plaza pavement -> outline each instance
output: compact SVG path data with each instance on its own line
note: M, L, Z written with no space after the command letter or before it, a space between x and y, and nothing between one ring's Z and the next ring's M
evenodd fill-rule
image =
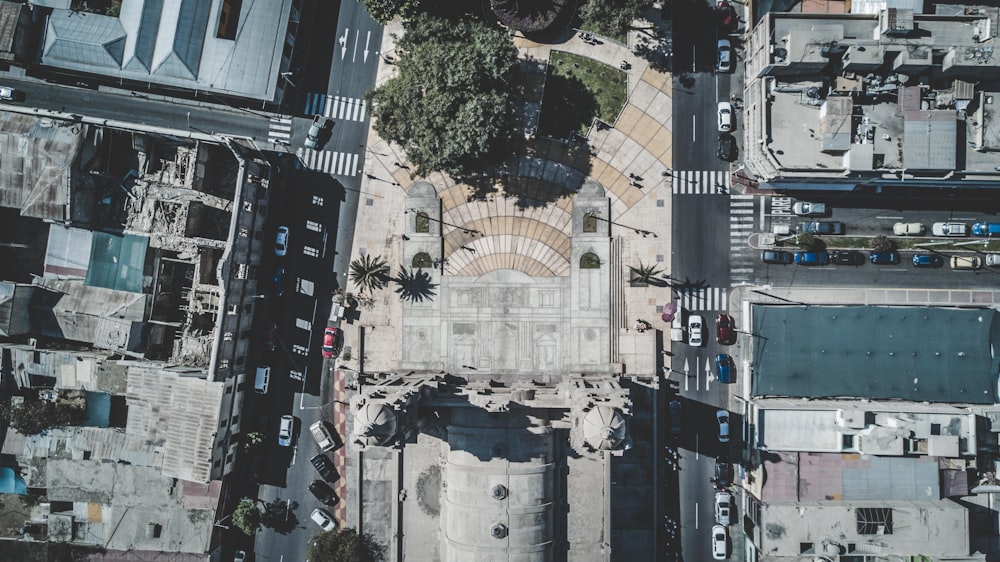
M670 261L671 183L668 171L671 167L671 75L654 70L626 46L607 40L598 45L587 44L574 34L561 44L540 44L515 37L528 82L519 123L526 128L536 122L541 92L537 78L553 49L588 57L617 68L623 60L632 66L627 72L628 101L613 124L599 131L593 126L587 138L589 150L548 139L534 138L530 155L516 155L488 185L489 194L482 196L481 187L459 183L444 174L434 173L424 178L411 176L402 148L383 140L370 128L352 258L367 255L384 257L395 275L402 264L402 234L407 216L404 197L408 188L421 179L434 185L441 199L444 243L444 274L477 276L496 269L517 269L536 276L563 275L569 270L572 198L564 185L579 185L588 176L603 185L611 202L612 234L620 256L618 278L613 284L612 348L624 354L635 348L637 335L631 329L640 317L656 328L637 336L646 340L642 348L670 346L669 337L661 342L650 341L670 330L661 320L658 308L672 299L667 287L629 287L629 266L654 265L667 274ZM392 284L372 294L357 316L342 323L344 344L353 350L350 359L342 357L336 364L345 371L393 372L399 362L401 341L401 302ZM353 459L349 449L335 456L336 467L344 482L336 487L342 501L335 514L341 525L358 526L360 514L357 493L359 460ZM380 55L395 57L393 35L402 35L402 26L395 21L385 28ZM392 76L396 67L382 58L375 83L380 84ZM342 410L336 413L335 427L345 442L350 428ZM642 178L637 187L631 183L630 173ZM630 45L639 39L636 32L631 32ZM655 364L655 358L648 358L644 366ZM480 236L469 235L470 230L481 232Z

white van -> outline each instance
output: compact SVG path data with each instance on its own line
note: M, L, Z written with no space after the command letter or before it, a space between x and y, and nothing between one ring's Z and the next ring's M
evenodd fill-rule
M335 442L322 421L317 421L310 425L310 431L320 448L324 451L332 451L335 447Z
M254 387L254 391L259 394L266 394L268 391L270 375L270 366L257 367Z

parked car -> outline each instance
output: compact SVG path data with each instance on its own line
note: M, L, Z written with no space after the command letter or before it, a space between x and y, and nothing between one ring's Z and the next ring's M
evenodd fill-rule
M322 509L318 508L313 510L310 516L311 520L312 520L325 531L333 531L336 527L336 523L330 514Z
M716 379L721 383L732 383L735 375L735 367L734 362L731 356L727 354L718 354L715 359Z
M329 505L336 503L337 499L336 495L330 486L321 480L315 480L310 483L308 488L311 494L322 503Z
M275 254L280 257L286 255L288 247L289 229L287 226L278 226L275 242Z
M830 259L833 264L840 265L845 265L858 266L863 265L867 261L865 256L861 252L850 250L835 250L830 253Z
M679 308L675 311L671 324L670 335L671 341L678 342L684 342L684 332L683 309Z
M952 256L950 263L952 269L961 270L979 270L982 266L982 259L977 256Z
M233 562L246 562L246 552L242 550L236 550L234 553Z
M736 340L735 322L732 316L728 314L719 314L716 319L717 337L717 343L724 345L732 345Z
M934 236L957 237L963 237L967 236L967 228L964 223L950 222L939 222L932 225L932 233Z
M732 524L731 518L732 494L726 491L718 491L715 495L715 519L717 524L725 526Z
M727 532L726 527L719 525L714 525L712 528L712 552L714 560L725 560L727 557Z
M672 400L669 404L669 408L671 423L671 434L677 434L681 433L681 422L682 406L680 401L676 400Z
M988 253L985 258L985 265L988 267L1000 267L1000 253Z
M729 430L729 413L725 410L718 410L716 415L718 426L718 438L720 443L728 443L730 439Z
M732 49L731 42L727 39L719 39L717 42L717 48L716 71L720 73L729 73L733 71L732 58Z
M0 86L0 101L15 101L15 97L17 96L17 92L13 88L6 86Z
M732 483L732 470L728 460L724 457L721 456L716 459L715 470L715 484L720 488L724 488Z
M728 0L723 0L717 3L717 11L720 29L724 32L728 32L735 28L735 26L737 19L732 5Z
M310 458L310 462L322 478L327 481L334 481L336 478L336 473L330 462L326 456L322 454L318 454Z
M844 223L837 221L808 221L801 224L802 232L823 235L840 235L844 234Z
M825 251L819 251L817 252L796 252L794 255L794 260L796 264L809 266L814 265L826 265L829 261L829 254Z
M291 445L293 436L294 426L294 418L290 415L283 415L280 420L278 436L278 444L281 446L287 447Z
M286 270L284 266L280 266L276 269L275 274L273 279L274 285L275 296L280 297L285 293L284 281Z
M794 214L801 216L825 216L827 212L826 204L820 203L815 203L800 201L794 203L792 209Z
M869 259L873 265L894 265L900 263L900 257L898 253L894 251L874 252L875 251L869 253Z
M927 253L922 253L918 254L914 254L912 258L912 264L914 267L927 268L939 268L943 266L944 262L943 258L939 255Z
M731 103L727 101L720 101L717 106L717 110L718 132L731 132L734 127L734 116Z
M690 315L688 321L688 343L692 346L702 346L704 342L703 341L704 321L702 316L698 315Z
M893 229L894 235L899 236L919 236L924 234L926 229L924 225L920 223L908 223L898 222L894 224Z
M793 263L793 254L789 252L780 250L763 250L761 253L761 259L764 263L785 265Z
M339 334L339 329L335 327L328 327L324 330L324 337L322 347L322 357L327 358L335 357L335 351Z
M719 159L730 162L736 159L736 140L732 135L727 133L728 134L719 134L718 155Z
M972 235L977 236L991 237L996 236L1000 236L1000 223L975 222L972 226Z

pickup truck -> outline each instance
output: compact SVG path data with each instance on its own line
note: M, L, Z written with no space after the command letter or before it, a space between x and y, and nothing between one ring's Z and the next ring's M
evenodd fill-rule
M932 233L934 236L957 237L964 237L968 235L967 226L963 223L950 222L946 223L942 222L932 224Z

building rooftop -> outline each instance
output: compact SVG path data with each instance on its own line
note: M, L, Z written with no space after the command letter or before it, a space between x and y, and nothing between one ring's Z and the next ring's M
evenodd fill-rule
M757 442L762 449L771 451L830 452L856 452L868 455L903 456L923 455L954 458L962 456L975 456L977 439L975 414L960 408L937 404L910 404L903 402L890 402L811 400L805 403L783 399L755 399Z
M219 94L270 101L274 99L293 0L236 3L223 0L181 0L174 2L155 0L137 0L122 3L119 17L61 9L53 10L46 27L40 62L47 66L191 90L211 91ZM238 14L231 11L234 6L240 7Z
M787 306L753 305L754 342L752 395L757 396L781 396L815 398L841 397L978 404L992 404L998 401L997 376L1000 358L991 356L1000 339L1000 317L995 310L896 306Z

